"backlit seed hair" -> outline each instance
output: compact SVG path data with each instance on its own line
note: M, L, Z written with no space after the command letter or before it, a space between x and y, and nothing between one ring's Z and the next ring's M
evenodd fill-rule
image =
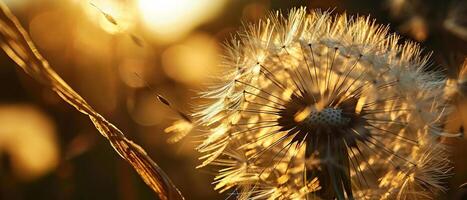
M434 198L436 193L443 190L442 182L449 173L450 168L444 147L435 141L442 133L439 125L448 109L442 97L445 80L433 72L426 72L428 57L422 55L418 45L410 42L400 44L398 35L389 34L387 27L377 25L367 17L350 18L345 15L334 16L329 13L315 10L308 14L304 8L290 10L288 17L277 11L258 23L249 25L227 44L222 69L213 82L200 96L209 102L199 108L195 115L196 123L205 127L207 131L206 137L198 149L203 154L201 167L211 164L219 168L214 187L221 192L228 191L229 198L248 199L421 199Z

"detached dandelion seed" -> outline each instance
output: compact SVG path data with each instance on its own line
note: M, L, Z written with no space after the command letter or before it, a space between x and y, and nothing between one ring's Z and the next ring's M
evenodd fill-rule
M423 56L417 44L409 42L400 44L398 35L389 34L387 27L377 25L368 18L350 18L345 15L333 16L329 13L315 10L307 14L305 8L291 10L288 17L277 11L257 24L250 24L226 45L226 51L222 72L210 87L199 95L210 101L194 114L195 123L209 130L198 150L204 154L202 167L210 164L221 168L215 179L216 189L222 191L231 190L231 196L240 199L376 199L433 198L438 191L443 191L442 180L449 175L449 165L444 148L435 148L436 152L426 150L436 144L436 138L444 134L439 127L446 111L446 104L442 97L445 80L436 72L425 72L429 57Z
M105 12L100 8L94 4L95 3L90 2L90 5L95 8L104 16L107 21L116 26L118 26L118 23L116 19L111 15Z

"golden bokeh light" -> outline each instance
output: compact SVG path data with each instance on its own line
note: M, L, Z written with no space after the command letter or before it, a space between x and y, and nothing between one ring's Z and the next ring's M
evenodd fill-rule
M138 59L133 59L129 58L122 61L118 68L118 73L119 71L120 78L127 86L135 88L140 88L145 86L144 82L140 76L144 75L146 72L145 68L149 65L144 60Z
M165 121L163 120L167 120L167 116L168 110L165 105L156 102L156 97L152 91L147 91L140 94L134 94L133 96L129 96L127 100L127 108L130 115L133 120L138 124L142 126L154 126L159 125Z
M66 43L70 38L71 32L68 25L66 20L62 18L67 14L63 11L56 10L56 11L43 12L34 17L29 24L29 31L32 38L41 49L53 51L61 51L63 52L66 47ZM55 27L53 28L45 29L44 27Z
M180 44L171 47L164 51L162 55L162 62L165 73L171 78L177 81L188 84L196 84L206 79L206 72L212 71L218 64L219 55L218 44L215 39L206 34L198 33L192 35Z
M27 105L0 105L0 153L4 152L11 157L12 170L19 179L24 180L32 180L46 174L55 168L58 164L59 156L59 151L56 136L55 124L50 118L37 108Z
M151 31L154 37L153 39L159 42L172 42L184 36L199 25L215 17L223 8L227 0L219 0L215 1L205 0L199 0L195 1L191 0L139 0L139 4L138 4L141 14L142 19L147 28Z

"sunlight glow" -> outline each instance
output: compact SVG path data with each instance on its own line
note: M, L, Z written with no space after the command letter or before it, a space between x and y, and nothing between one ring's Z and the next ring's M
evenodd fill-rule
M217 15L222 8L226 1L227 0L217 0L215 1L207 0L139 0L139 8L141 12L143 22L154 35L154 40L161 42L167 42L174 41L182 37L202 23L211 19Z

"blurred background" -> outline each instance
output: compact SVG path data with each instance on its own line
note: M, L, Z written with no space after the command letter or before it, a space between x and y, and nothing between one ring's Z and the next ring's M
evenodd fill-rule
M433 52L432 62L433 70L440 70L454 81L458 79L458 70L467 54L467 2L460 0L340 0L138 0L3 0L29 32L39 50L59 74L99 112L116 125L134 141L144 147L188 199L224 199L226 194L218 194L212 187L213 172L208 169L194 169L199 163L194 147L200 139L195 133L173 144L166 141L171 137L163 130L181 117L155 99L155 92L162 94L180 110L189 113L194 101L195 90L201 88L209 71L215 70L221 59L222 45L245 22L255 22L270 11L280 9L285 11L292 7L303 6L333 10L336 14L346 12L353 15L369 15L381 24L390 24L391 31L400 33L404 40L419 41L426 52ZM157 198L126 162L119 158L107 142L100 135L87 117L77 112L51 91L26 75L1 51L0 56L0 166L0 199L12 200L33 199L117 199L124 200ZM467 181L467 138L445 140L452 147L455 176L446 181L449 189L442 199L467 198L467 186L458 187ZM457 108L445 128L451 131L463 131L467 123L467 100L456 97ZM110 20L105 16L110 14L115 21Z

